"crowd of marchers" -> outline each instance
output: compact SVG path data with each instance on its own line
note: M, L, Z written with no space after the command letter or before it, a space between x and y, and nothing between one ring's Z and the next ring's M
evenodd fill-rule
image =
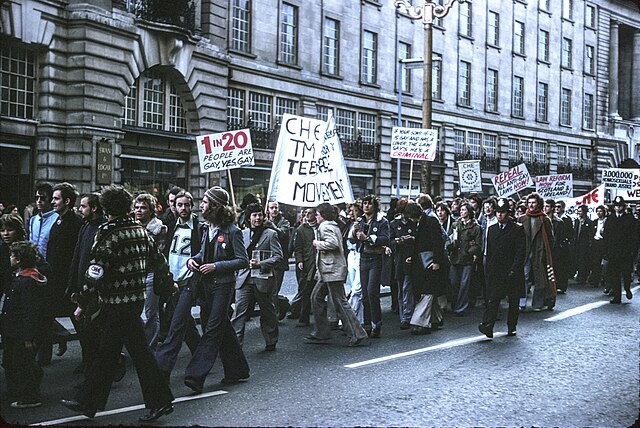
M335 329L344 331L347 346L361 346L383 337L381 287L391 288L391 309L397 316L397 327L419 336L443 328L446 316L464 317L476 306L483 310L479 331L491 339L496 321L502 318L501 299L506 299L507 336L515 336L520 312L553 310L557 294L569 293L569 283L603 289L614 305L632 297L631 281L638 254L640 222L621 197L596 208L597 219L590 219L587 206L579 206L576 218L566 215L563 201L545 200L535 192L520 199L471 196L446 200L420 193L415 199L393 197L389 211L382 213L377 195L368 195L352 203L301 208L289 219L275 200L263 203L257 195L247 194L236 208L226 190L216 185L205 192L196 215L192 193L176 186L170 190L164 202L149 193L132 194L121 186L107 186L99 192L79 195L71 183L37 185L33 210L21 217L14 210L0 216L0 322L6 390L11 407L24 409L40 406L41 381L54 352L61 357L66 352L69 333L57 320L68 316L78 334L82 358L74 373L80 381L61 402L72 411L91 417L105 408L112 384L125 376L128 355L138 374L147 413L139 421L151 422L173 411L171 376L184 341L192 355L183 377L184 386L201 394L207 377L219 356L224 372L223 384L246 382L251 372L243 350L245 327L259 305L259 324L267 352L277 351L279 323L297 319L296 327L308 329L303 342L320 345L329 343ZM291 302L279 292L292 258L298 289ZM200 329L192 314L192 307L199 306ZM161 202L169 208L160 214Z

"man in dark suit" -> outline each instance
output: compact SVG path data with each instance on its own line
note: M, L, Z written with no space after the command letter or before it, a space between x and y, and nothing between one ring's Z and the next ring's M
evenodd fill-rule
M605 257L608 261L607 273L608 279L608 287L612 290L613 296L609 303L617 304L621 304L621 290L623 282L627 299L632 299L632 293L630 287L633 264L638 247L638 241L637 222L633 216L625 212L625 202L623 197L617 196L614 200L614 213L608 217L604 225Z
M575 277L576 283L586 283L588 277L590 273L591 257L590 250L591 244L591 240L594 235L594 225L592 220L588 216L588 208L585 204L578 207L578 213L579 217L575 220L574 225L575 259L577 272Z
M66 340L68 333L55 319L55 317L70 317L71 321L76 325L76 321L73 315L74 307L69 298L65 293L68 283L75 247L83 220L73 211L78 194L74 186L69 183L63 182L53 187L52 202L53 211L59 216L50 230L46 258L52 270L48 279L48 318L47 322L48 328L40 348L38 361L45 366L51 359L52 340L59 343L59 348L56 354L61 357L67 350ZM79 326L75 325L76 330Z
M502 297L507 296L509 304L507 321L508 329L507 336L515 336L519 312L519 300L524 294L524 265L526 254L526 239L523 226L514 222L509 216L509 203L506 198L502 198L497 201L496 212L498 223L489 227L487 234L487 261L485 271L487 297L488 301L479 330L489 338L493 338L493 329Z

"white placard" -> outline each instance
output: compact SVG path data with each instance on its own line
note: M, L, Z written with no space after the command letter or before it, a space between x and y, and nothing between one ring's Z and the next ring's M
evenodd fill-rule
M545 199L569 198L573 197L573 177L571 172L566 174L544 175L535 177L536 191L538 193Z
M437 147L437 130L433 129L410 128L402 127L393 127L392 131L391 148L391 158L395 158L434 161Z
M607 189L632 190L635 188L640 187L640 169L609 168L602 171L602 182L606 187Z
M507 197L534 184L525 164L522 163L493 177L492 181L498 197Z
M254 165L254 157L252 147L250 132L247 128L242 130L230 131L222 133L211 134L196 137L196 143L198 151L201 172L205 173L227 169L232 169Z
M480 160L468 160L466 161L458 161L460 192L464 193L477 192L482 192L482 180L481 175Z

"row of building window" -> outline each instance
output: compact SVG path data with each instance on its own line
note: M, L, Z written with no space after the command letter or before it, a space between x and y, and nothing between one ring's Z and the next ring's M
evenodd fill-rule
M278 63L298 67L298 7L282 1L280 11L279 42ZM251 0L233 0L231 15L230 49L248 54L251 50ZM340 73L340 21L329 17L324 17L322 32L322 48L321 73L337 77ZM363 84L377 84L378 42L378 34L364 29L361 36L361 64L360 79ZM500 14L490 10L487 16L487 45L500 47ZM472 37L472 14L471 3L462 3L459 7L459 31L461 35ZM519 55L525 55L525 22L514 20L513 52ZM549 63L549 31L540 29L538 37L538 60ZM562 53L561 66L568 69L572 68L572 39L564 37L562 41ZM585 72L593 75L595 66L594 46L589 45L585 46ZM573 20L573 0L563 0L563 18ZM595 7L586 5L586 26L595 28ZM405 44L399 53L400 59L410 57L410 45ZM539 9L549 11L549 3L541 0ZM410 80L409 72L405 80ZM439 25L437 18L434 25Z
M229 124L234 126L248 124L251 128L266 129L271 129L275 124L280 123L284 114L298 114L298 104L297 100L234 88L228 88L228 109L227 113ZM317 118L326 121L330 112L334 115L338 132L343 140L357 140L372 144L376 143L377 116L374 114L322 105L317 105Z
M471 63L462 60L459 67L458 84L458 104L467 107L471 106ZM498 91L499 85L498 70L488 68L486 76L486 110L493 113L498 113ZM512 85L512 92L511 115L518 118L524 118L524 78L520 76L513 76ZM549 83L538 82L536 98L536 120L540 122L548 122L549 100ZM572 89L562 88L560 96L560 111L559 124L565 126L571 126L572 118ZM583 128L589 130L594 129L594 94L585 93L583 99ZM434 98L438 99L439 90L434 89L433 94ZM434 70L434 77L436 72L440 70Z
M468 37L473 37L472 14L472 3L464 3L460 5L459 14L459 34ZM490 11L488 15L488 28L487 43L495 46L499 46L499 16L496 12ZM514 52L524 54L524 23L515 20L514 31ZM596 28L596 10L594 6L587 4L585 10L584 22L586 27L591 28ZM574 0L562 0L562 18L569 21L574 21ZM539 10L546 12L550 12L550 0L539 0ZM437 19L433 24L440 26L441 22ZM442 4L442 0L438 0L437 3ZM527 3L526 1L518 0L522 3Z
M480 159L484 157L491 159L498 158L497 152L498 148L498 136L494 134L455 129L455 154L465 156L471 159ZM547 142L510 137L508 141L508 160L516 162L524 162L528 164L548 164L548 146ZM557 165L567 165L573 167L580 167L591 168L591 150L567 145L557 144Z

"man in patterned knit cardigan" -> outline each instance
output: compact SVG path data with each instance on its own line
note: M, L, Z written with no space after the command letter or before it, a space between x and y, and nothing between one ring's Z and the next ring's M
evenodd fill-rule
M120 186L110 186L101 192L100 202L109 221L98 229L90 257L91 261L86 274L85 290L75 299L79 304L75 314L79 318L85 303L84 294L91 290L97 291L103 303L102 309L105 325L97 356L88 371L84 382L77 391L76 400L62 400L62 404L70 409L92 418L98 409L104 409L107 401L122 346L126 346L138 374L146 408L150 409L148 414L140 418L140 422L149 422L173 411L173 396L165 379L160 372L155 359L147 344L140 315L143 309L145 297L145 279L149 270L155 273L156 293L167 291L171 292L172 282L168 274L168 267L165 259L154 242L143 227L135 222L130 216L132 197L130 193Z

